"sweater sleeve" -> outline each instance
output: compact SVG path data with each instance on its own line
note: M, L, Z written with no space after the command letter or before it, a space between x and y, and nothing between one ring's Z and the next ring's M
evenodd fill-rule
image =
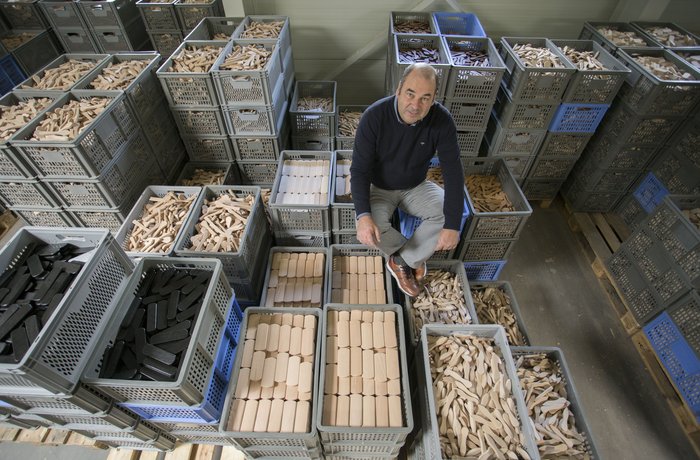
M367 109L361 118L357 129L354 144L352 160L350 171L351 173L351 185L352 197L357 215L371 212L370 205L370 189L372 168L376 157L375 150L376 150L378 127L378 120L376 115L373 110Z
M464 194L464 178L459 149L455 124L449 112L445 111L448 118L445 122L443 129L439 130L441 134L438 142L437 151L444 181L445 197L443 207L445 218L444 228L459 231L463 212Z

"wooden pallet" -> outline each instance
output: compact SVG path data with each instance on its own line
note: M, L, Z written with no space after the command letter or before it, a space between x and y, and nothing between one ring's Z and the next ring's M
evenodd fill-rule
M0 442L20 442L45 445L49 446L68 445L75 445L100 448L107 448L91 439L74 432L63 430L45 428L27 429L16 429L8 428L6 429L0 429Z
M678 392L673 382L666 372L665 368L658 358L647 338L643 331L639 331L631 337L631 338L645 365L651 376L692 445L699 458L700 456L700 425L695 416Z
M4 237L17 222L20 219L16 216L9 210L5 210L5 212L0 215L0 239Z

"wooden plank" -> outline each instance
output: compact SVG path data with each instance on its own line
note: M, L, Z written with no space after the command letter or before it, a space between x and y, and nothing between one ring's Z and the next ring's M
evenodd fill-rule
M52 429L48 435L44 440L44 444L57 445L61 445L66 442L70 435L70 431L57 429Z
M71 445L88 446L92 446L96 443L93 439L86 437L80 434L72 431L69 437L65 444Z
M595 224L588 213L574 213L573 216L579 227L583 233L587 241L597 258L601 260L607 260L612 254L608 245L599 232Z
M21 430L19 429L1 429L0 432L0 441L11 441L15 440Z
M613 253L619 249L621 242L614 230L611 227L603 215L599 213L594 213L590 215L593 221L596 225L599 231L605 240L608 246Z
M16 437L15 441L18 442L35 443L33 444L42 443L47 436L48 436L49 430L48 428L39 428L35 429L25 429Z
M192 444L182 444L176 448L172 451L165 454L165 460L190 460L195 452L195 446Z
M244 454L240 450L233 446L224 446L221 453L220 460L243 460L246 458Z
M214 457L215 450L217 446L213 445L205 444L201 444L196 446L196 451L193 460L212 460Z
M141 453L139 457L139 460L157 460L160 458L165 456L165 452L153 451L141 451Z
M137 460L139 455L139 451L128 449L111 449L109 454L106 460Z
M630 228L627 225L618 214L612 213L605 213L604 216L608 223L616 233L620 241L624 241L628 239L631 234Z
M599 258L592 263L591 267L608 299L617 316L620 320L627 334L631 335L639 331L640 326L626 303L619 289L603 264Z

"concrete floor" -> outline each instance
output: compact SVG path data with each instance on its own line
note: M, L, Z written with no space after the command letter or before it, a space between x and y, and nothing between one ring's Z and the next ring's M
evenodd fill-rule
M569 229L560 201L548 209L535 208L501 276L502 280L510 281L524 319L525 326L533 345L556 346L562 349L566 358L599 453L602 459L644 459L663 460L696 458L695 453L643 365L642 361L622 327L592 271L589 262L576 237ZM0 459L103 460L109 451L80 447L44 447L14 443L0 443Z

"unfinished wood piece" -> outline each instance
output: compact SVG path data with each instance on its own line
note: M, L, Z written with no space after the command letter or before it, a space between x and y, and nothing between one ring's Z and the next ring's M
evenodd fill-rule
M311 295L311 304L316 305L320 305L321 301L322 293L322 282L320 278L314 278Z
M276 364L274 376L274 381L278 383L286 381L288 364L289 360L289 353L278 353L276 357Z
M301 354L305 356L310 356L314 354L315 342L315 328L303 328L302 331L301 350Z
M361 305L365 305L368 304L368 293L366 289L361 289L361 288L358 290L358 294L357 303Z
M400 379L392 379L387 381L387 391L389 395L401 395L401 386Z
M301 346L303 331L302 327L298 327L294 326L291 331L290 341L289 354L293 356L301 354Z
M337 400L336 421L335 426L349 426L350 416L350 400L349 396L338 396Z
M396 313L395 312L391 310L386 310L388 311L384 311L384 322L388 322L395 323L396 315Z
M275 305L276 292L276 288L269 288L266 293L266 296L264 306L268 308L274 307Z
M361 348L364 350L369 350L374 348L373 339L373 322L362 322L361 325Z
M325 394L323 401L323 405L322 424L329 426L335 425L337 410L337 396L330 394Z
M248 340L255 339L256 336L257 326L259 322L260 314L252 314L248 316L246 328L246 334L245 339Z
M267 429L271 407L271 400L264 399L259 401L253 431L256 432L265 432Z
M286 400L298 400L298 396L299 394L298 390L298 386L294 385L295 386L288 385L287 387L287 391L285 397Z
M376 405L375 396L362 396L362 427L375 427L376 423L376 417L375 413Z
M343 377L350 377L350 368L351 364L350 359L350 348L338 348L338 376L342 378Z
M270 324L268 332L268 336L266 350L268 352L274 352L278 351L280 332L280 325L276 324ZM278 319L282 319L279 316Z
M285 279L288 275L288 269L289 263L290 253L276 253L275 255L279 254L280 256L278 268L279 272L279 277L284 277Z
M295 282L295 286L293 300L294 303L301 303L303 299L304 295L304 288L305 282L303 278L297 278Z
M328 310L327 313L327 325L326 332L328 336L333 336L337 335L337 331L338 313L336 310Z
M378 321L374 320L372 324L372 334L373 346L378 349L385 348L384 333L384 324L383 320Z
M349 426L354 427L361 427L363 420L362 412L363 406L363 399L362 395L358 394L351 394L349 398L350 400L350 409Z
M262 351L266 350L267 346L267 342L269 330L269 324L258 324L255 339L255 351Z
M403 426L401 402L401 396L388 396L389 416L389 427L401 427Z
M356 321L361 322L362 320L362 310L358 309L352 309L354 310L350 310L350 321Z
M352 376L350 379L350 393L353 394L362 394L363 386L363 380L362 376Z
M389 380L396 379L400 379L400 367L398 349L394 348L387 348L386 351L386 375Z
M283 313L282 316L281 326L290 326L290 329L293 324L293 316L295 316L291 313Z
M259 381L262 379L266 353L263 351L257 351L253 354L253 358L250 373L250 381Z
M303 290L302 301L305 302L310 303L312 299L313 293L313 280L311 279L305 279L303 285Z
M362 337L361 324L360 320L351 320L349 324L349 328L350 346L353 347L361 347L362 343Z
M315 278L324 276L325 256L323 253L316 253L314 264L313 277Z
M271 403L270 412L267 429L265 430L268 432L276 433L280 431L282 423L283 410L284 406L284 401L281 399L273 399Z
M293 400L288 400L284 402L283 410L282 421L280 432L286 433L290 433L294 431L294 427L296 414L296 410L297 402Z
M250 376L250 368L242 368L240 370L234 393L235 398L243 399L247 397L249 388Z
M316 258L314 254L310 253L307 257L305 264L304 277L307 278L312 278L314 275L314 267Z
M251 432L254 430L257 412L258 410L258 400L249 400L245 402L245 407L241 424L241 432Z
M296 278L297 276L297 269L298 263L299 253L291 253L290 256L288 264L287 273L287 277L290 278Z
M327 364L325 368L324 379L324 393L329 394L338 394L338 385L337 364Z
M363 378L368 379L374 379L374 350L362 350L362 374Z
M389 426L389 417L388 396L375 396L375 402L376 406L375 415L376 426L385 428Z
M372 323L373 321L373 312L370 310L362 310L361 315L362 313L361 319L362 323Z
M302 328L303 328L304 324L304 315L299 314L295 314L294 316L293 314L293 327Z
M289 352L291 336L291 330L292 328L290 324L285 324L279 327L279 337L277 347L277 351L281 353L287 353ZM291 316L290 319L291 322Z
M349 264L348 271L351 275L353 274L357 274L358 272L358 257L356 256L350 256L349 259Z
M249 383L247 399L252 400L257 400L261 399L262 390L261 381L252 381Z
M387 378L386 357L386 353L374 353L374 377L376 382L386 382Z
M351 287L348 291L349 295L349 304L355 305L359 304L359 293L357 289L353 289Z
M350 376L363 376L363 350L359 347L350 347Z
M288 386L294 386L298 385L299 379L299 375L301 364L301 358L298 356L290 356L288 360L287 369L287 377L286 381Z
M275 399L285 400L287 388L286 381L282 382L277 382L274 387L273 394L272 398Z
M261 388L260 397L259 399L264 400L271 400L274 396L274 386L272 387L263 387Z
M338 380L338 387L337 394L340 395L349 395L351 392L351 377L339 377Z
M386 348L393 348L397 347L397 333L395 323L392 321L388 321L384 320L384 343Z
M241 431L241 424L243 419L246 401L242 399L234 399L231 407L230 414L227 426L227 431Z
M251 367L254 350L255 342L254 340L246 340L244 344L242 357L241 362L241 368L247 368Z
M375 379L374 381L375 383L375 395L380 396L387 396L388 394L388 382L386 381L379 381Z
M310 405L309 401L298 401L295 414L294 431L296 433L304 433L308 431L309 422L310 418Z
M313 395L312 392L303 392L305 393L299 392L297 397L298 401L311 401Z
M339 348L346 348L350 346L350 325L349 321L340 319L337 324L337 330L338 336L337 344Z
M333 336L327 338L326 355L326 364L333 363L337 363L338 350L337 343L337 337Z
M362 394L366 396L372 395L373 397L375 394L375 383L373 378L363 378L363 383Z
M347 321L349 322L351 318L350 315L350 311L346 310L339 310L341 311L337 311L339 321Z
M311 363L305 362L300 364L299 370L299 374L298 385L300 393L306 393L311 392L312 388L313 376L313 364Z

